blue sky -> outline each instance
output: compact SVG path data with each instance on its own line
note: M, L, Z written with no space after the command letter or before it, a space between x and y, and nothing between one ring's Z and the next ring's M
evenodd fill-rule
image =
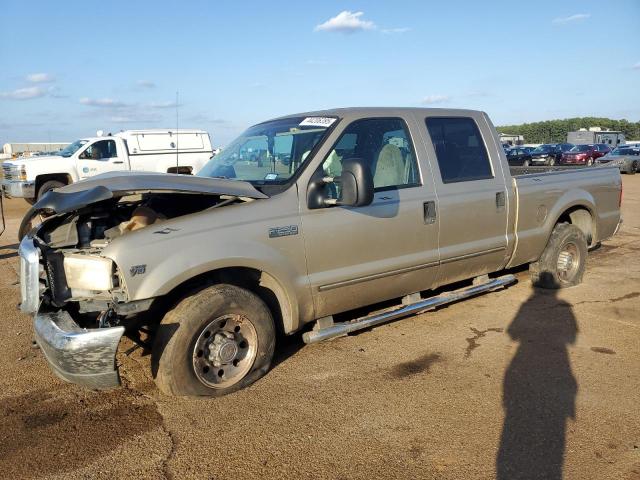
M497 125L578 116L603 116L640 121L640 0L538 0L534 2L457 0L331 1L127 1L56 1L3 0L0 36L0 144L11 141L67 141L94 134L95 130L116 131L120 129L174 127L176 90L179 94L180 127L208 129L215 145L224 145L250 124L279 115L317 109L348 106L419 106L475 108L487 111Z

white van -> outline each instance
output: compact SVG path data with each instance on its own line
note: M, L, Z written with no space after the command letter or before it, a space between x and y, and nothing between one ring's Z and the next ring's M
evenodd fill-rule
M25 198L32 203L48 191L105 172L124 170L170 173L196 174L212 155L212 148L209 134L202 130L173 130L152 129L123 131L111 136L99 136L77 140L54 156L41 156L5 161L2 165L3 174L2 191L5 196Z

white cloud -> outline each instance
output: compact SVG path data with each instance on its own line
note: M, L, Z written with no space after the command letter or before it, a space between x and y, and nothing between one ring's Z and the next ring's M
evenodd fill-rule
M143 88L151 89L156 87L157 86L155 82L148 80L138 80L136 83L137 86Z
M55 77L51 74L45 73L34 73L26 76L26 80L29 82L34 83L50 83L55 81Z
M8 92L4 92L0 93L0 98L4 98L16 100L25 100L37 98L47 95L48 90L40 87L24 87L26 88L21 88Z
M336 16L331 18L325 22L320 24L315 27L314 31L325 31L349 34L361 31L376 29L376 25L371 21L365 20L361 18L364 14L363 12L353 12L344 10Z
M423 104L434 104L443 103L447 102L451 100L451 97L447 95L439 95L435 94L437 95L429 95L423 98L422 101Z
M405 27L401 27L399 28L395 28L383 29L380 31L384 34L400 34L408 32L412 29L411 28Z
M158 109L175 108L178 106L181 106L181 104L178 104L174 101L165 101L163 102L153 102L147 105L150 108Z
M552 20L553 25L554 24L565 24L583 20L587 19L591 17L591 14L579 13L580 14L576 14L565 17L558 17Z
M123 102L111 99L112 98L93 99L86 97L84 97L79 100L81 104L89 106L100 107L114 108L123 107L127 105Z

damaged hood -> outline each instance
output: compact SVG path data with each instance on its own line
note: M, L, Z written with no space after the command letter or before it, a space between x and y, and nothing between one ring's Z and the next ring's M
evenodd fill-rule
M165 174L149 172L109 172L49 192L33 205L32 210L37 211L44 209L52 210L56 213L66 213L83 207L90 204L130 194L156 192L216 195L226 195L259 199L264 199L269 197L258 191L249 182L175 174Z

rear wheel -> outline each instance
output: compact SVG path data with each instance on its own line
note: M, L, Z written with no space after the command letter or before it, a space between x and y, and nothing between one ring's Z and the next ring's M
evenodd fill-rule
M223 284L209 287L183 299L175 308L166 314L159 327L152 352L152 362L156 384L163 393L182 396L221 396L238 390L253 383L267 372L270 366L275 346L275 327L270 311L262 300L250 291L236 286Z
M587 241L583 232L575 225L563 223L555 226L547 245L540 258L537 262L530 264L529 270L533 285L542 288L553 289L564 288L576 285L582 282L582 278L586 267L587 249Z
M640 165L638 161L637 160L632 162L629 174L635 174L635 173L640 171Z

